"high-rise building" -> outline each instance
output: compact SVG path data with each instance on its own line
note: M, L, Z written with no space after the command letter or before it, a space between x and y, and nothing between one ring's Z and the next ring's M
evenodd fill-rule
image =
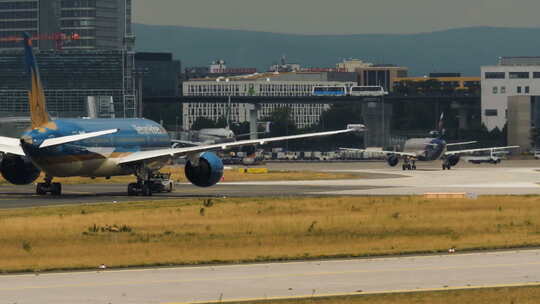
M57 48L60 42L63 49L132 49L134 44L134 37L131 26L131 0L0 0L0 50L17 49L21 47L20 43L6 38L13 37L19 37L23 31L44 39L36 39L36 47L40 49L50 49ZM78 39L61 41L57 34L64 34L68 37L76 35Z
M25 116L28 112L27 92L29 81L25 71L21 38L22 32L27 32L32 36L44 84L49 110L54 117L79 117L89 115L88 104L90 100L109 100L111 105L109 112L112 117L135 117L137 113L134 76L134 37L131 31L131 0L0 0L0 78L0 111L3 116ZM77 39L68 39L76 35Z
M93 98L112 97L114 103L115 117L136 117L135 94L133 79L126 76L131 74L132 64L127 63L128 56L124 50L90 50L84 51L78 50L58 52L50 50L37 52L36 56L40 66L40 72L44 87L49 113L55 117L78 117L87 116L88 100ZM22 51L14 51L0 55L0 116L26 116L29 110L28 103L28 95L29 77L26 73Z

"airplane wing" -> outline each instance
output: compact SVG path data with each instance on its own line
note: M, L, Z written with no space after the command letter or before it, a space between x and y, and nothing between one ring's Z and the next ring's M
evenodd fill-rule
M115 133L119 130L117 129L113 129L111 130L107 130L82 134L66 136L55 138L45 139L39 148L44 148L48 147L86 139L100 136ZM16 138L4 137L0 136L0 153L14 154L15 155L22 156L26 155L22 148L20 143L20 139Z
M253 134L257 134L257 135L261 134L265 134L268 132L255 132L253 133L246 133L235 135L236 138L244 137L248 137L252 135Z
M447 143L446 146L454 146L463 145L474 144L478 142L476 141L469 141L467 142L450 143Z
M203 144L204 143L198 142L188 141L172 139L171 141L173 144L173 148L178 144L189 146L199 146Z
M505 150L518 148L521 146L506 146L504 147L495 147L485 148L471 149L465 150L449 151L445 152L445 156L451 155L466 154L476 152L492 151L491 152L499 150Z
M20 139L7 137L1 137L0 135L0 152L5 153L17 155L21 156L25 156L25 154L20 144Z
M402 152L391 151L377 150L355 149L353 148L341 148L339 149L343 151L358 152L365 152L378 154L391 155L407 156L412 157L417 157L418 155L414 154L416 153Z
M114 133L118 132L118 129L111 129L109 130L99 131L95 132L85 133L75 135L65 136L47 139L43 141L39 148L44 148L57 145L78 141L91 138L97 137Z
M133 153L128 156L117 159L117 164L124 164L162 157L180 157L190 154L199 153L207 151L224 150L236 147L251 145L262 145L274 142L297 139L326 136L340 134L355 132L360 132L366 129L364 125L349 125L347 129L341 130L297 135L267 138L252 140L245 140L208 145L204 145L192 147L163 149L137 152Z

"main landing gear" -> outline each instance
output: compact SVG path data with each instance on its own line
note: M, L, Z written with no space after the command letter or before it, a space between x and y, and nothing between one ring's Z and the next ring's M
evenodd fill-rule
M443 161L442 165L442 169L445 170L451 170L452 167L449 162L445 160L446 161Z
M46 176L44 182L42 183L38 183L36 187L36 194L39 195L45 195L49 193L54 196L60 196L62 191L62 187L61 183L52 183L52 177L48 176Z
M405 170L416 170L416 161L415 159L405 158L403 160L404 162L402 166L402 169Z
M127 191L129 196L151 196L155 193L172 192L174 188L174 183L170 178L170 174L164 173L155 172L151 172L146 169L137 170L136 177L137 175L137 183L129 183Z

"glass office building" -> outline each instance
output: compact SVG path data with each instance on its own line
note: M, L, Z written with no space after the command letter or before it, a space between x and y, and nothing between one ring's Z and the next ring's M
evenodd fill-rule
M137 114L135 102L135 85L133 75L135 61L133 52L134 40L131 30L131 0L0 0L0 72L0 115L25 116L28 112L27 89L29 82L23 62L22 43L14 40L26 32L34 37L34 44L48 103L48 109L51 115L58 117L78 117L87 116L88 99L105 97L113 99L115 117L135 117ZM77 34L77 39L57 39L63 33L65 38Z
M122 50L95 50L93 51L41 51L36 54L45 91L48 109L51 115L57 117L81 117L87 115L87 102L89 97L111 96L114 101L115 117L136 117L135 93L132 75L132 64L133 56ZM0 106L0 115L7 116L23 116L28 113L28 87L30 83L28 74L25 67L22 52L18 51L0 56Z
M125 48L132 49L134 44L134 37L132 33L131 20L132 5L130 0L0 0L0 50L18 49L21 45L14 41L6 41L6 37L20 37L22 32L27 32L34 36L50 37L36 41L36 46L42 49L49 49L58 48L58 40L49 38L56 34L65 34L68 38L75 34L79 38L75 40L64 40L60 42L62 49L114 49Z

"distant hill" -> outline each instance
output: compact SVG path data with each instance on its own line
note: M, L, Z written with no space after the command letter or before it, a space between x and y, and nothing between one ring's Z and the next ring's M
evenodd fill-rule
M137 51L172 51L176 58L182 60L183 66L204 66L216 59L225 59L229 67L256 67L260 70L265 70L272 64L277 62L282 55L286 55L289 62L299 63L304 66L331 67L344 58L355 58L374 63L391 63L410 67L410 75L422 75L432 72L460 72L464 75L480 75L480 66L495 64L499 56L540 56L540 28L506 28L478 27L455 29L428 33L410 34L330 35L303 35L270 33L235 30L227 30L135 24L134 29L137 39Z

